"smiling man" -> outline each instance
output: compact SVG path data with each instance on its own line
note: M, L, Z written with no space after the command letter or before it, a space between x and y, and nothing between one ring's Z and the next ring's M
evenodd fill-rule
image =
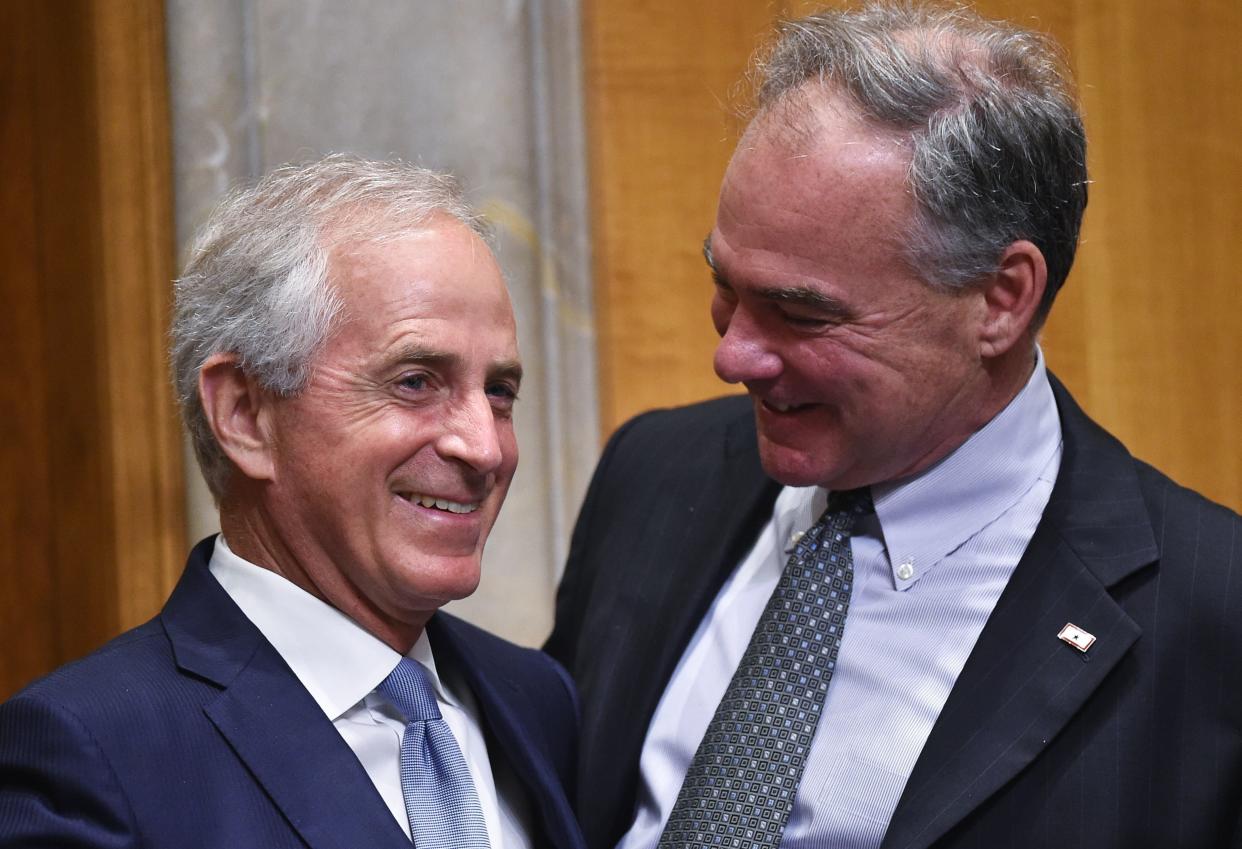
M561 782L570 776L576 717L572 687L562 670L540 653L511 645L437 610L477 588L483 549L519 461L512 419L522 373L507 289L479 224L448 177L401 164L332 157L311 165L285 168L227 199L202 229L177 290L173 346L175 379L201 468L219 504L222 534L199 543L161 616L22 691L0 710L0 846L335 847L576 847L581 841Z
M1242 639L1242 523L1237 515L1171 483L1089 420L1045 367L1037 334L1071 266L1087 194L1085 136L1058 51L1040 36L963 11L893 3L825 13L789 22L759 66L759 105L728 166L704 253L714 280L715 372L748 395L647 414L623 426L607 446L578 518L548 649L576 675L583 701L578 810L592 849L971 847L1242 846L1242 692L1233 673Z

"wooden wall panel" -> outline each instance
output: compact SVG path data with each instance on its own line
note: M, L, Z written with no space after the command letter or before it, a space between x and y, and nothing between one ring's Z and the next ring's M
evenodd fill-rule
M162 0L95 1L94 38L99 145L97 177L104 206L98 222L101 238L100 271L104 284L97 318L106 329L108 419L111 425L107 450L115 535L125 556L117 562L119 620L124 628L140 623L157 611L181 572L186 552L181 433L173 400L166 353L174 259L171 140Z
M1242 441L1238 424L1242 392L1242 297L1230 271L1231 247L1242 221L1242 73L1234 46L1242 37L1242 6L1231 0L1103 0L1070 4L1057 0L978 0L980 11L1050 32L1065 46L1079 82L1090 142L1091 197L1078 261L1046 330L1044 342L1050 363L1092 415L1147 459L1180 481L1238 509L1242 507ZM605 434L637 411L733 392L710 371L715 339L708 319L709 281L697 251L714 218L716 192L739 128L725 102L751 51L777 15L816 7L802 1L766 4L737 0L654 5L588 0L585 35L597 302L600 342L601 421Z
M587 109L600 377L601 421L606 433L635 411L723 391L710 366L715 337L706 316L711 293L700 245L711 228L720 179L733 148L738 122L731 119L730 93L744 68L756 39L768 26L772 12L764 3L690 0L675 3L596 0L584 3L584 60L587 76Z
M51 476L42 317L44 306L39 284L40 264L34 249L40 225L35 204L36 162L34 44L27 36L34 26L31 4L0 3L0 270L0 347L5 365L0 371L0 482L0 579L0 623L7 648L0 652L0 697L8 693L15 685L49 668L58 657L54 620L48 617L54 593L53 575L47 563L46 547L51 537Z
M119 3L66 0L54 4L0 3L0 50L5 72L0 83L0 267L5 310L0 310L0 343L6 364L0 386L4 414L0 426L0 644L0 696L152 615L166 596L185 550L179 439L163 355L172 267L170 181L163 73L162 6L155 0Z
M1077 4L1072 52L1082 81L1081 92L1091 148L1092 185L1080 260L1071 279L1073 297L1060 304L1047 333L1049 356L1090 411L1141 456L1188 485L1242 510L1242 292L1237 285L1233 258L1242 222L1242 73L1235 46L1242 37L1242 6L1231 0L1174 3L1142 1Z

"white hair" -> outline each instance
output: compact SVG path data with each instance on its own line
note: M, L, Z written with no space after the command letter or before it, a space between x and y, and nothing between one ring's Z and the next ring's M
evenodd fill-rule
M223 497L232 469L205 416L198 389L199 372L208 358L221 352L236 355L240 368L267 390L283 396L295 395L307 385L312 357L330 334L342 305L328 277L331 246L345 242L383 240L416 229L435 213L445 213L486 238L487 229L464 199L453 177L398 161L374 161L338 154L311 163L281 166L254 185L233 191L222 201L196 235L185 271L175 285L171 348L173 378L184 421L206 482L217 502Z

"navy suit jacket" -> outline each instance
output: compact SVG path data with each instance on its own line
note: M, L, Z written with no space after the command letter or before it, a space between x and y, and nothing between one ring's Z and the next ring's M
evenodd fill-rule
M30 686L0 707L0 847L221 847L311 847L315 849L408 849L410 843L351 750L283 660L208 572L212 539L196 546L181 579L160 616ZM446 614L437 613L426 627L438 663L459 670L477 698L492 760L507 761L532 802L534 845L570 849L582 844L564 787L571 785L577 717L572 686L561 669L538 652L515 646Z
M1179 486L1138 460L1087 418L1057 381L1052 381L1065 438L1061 470L1042 520L957 680L906 785L883 844L886 849L940 847L1074 847L1078 849L1242 846L1242 590L1242 518ZM750 400L733 398L640 416L621 429L606 448L578 519L548 650L575 675L583 705L578 812L589 847L612 848L633 821L641 747L659 699L707 607L768 520L779 488L760 469ZM1057 632L1070 621L1098 637L1085 655L1057 639Z

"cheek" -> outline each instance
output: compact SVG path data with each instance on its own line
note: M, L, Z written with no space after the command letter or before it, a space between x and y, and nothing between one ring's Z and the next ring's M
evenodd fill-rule
M873 409L876 404L886 406L885 399L896 405L906 393L897 386L904 372L891 361L890 353L862 344L858 338L828 340L824 339L806 341L791 347L784 353L785 371L784 379L808 395L836 408L841 412Z
M502 457L501 471L500 476L507 479L512 477L516 470L519 459L519 449L517 439L512 420L508 419L498 423L498 434Z
M827 338L792 340L781 349L786 373L806 381L822 385L838 385L849 382L853 376L857 375L869 368L871 364L866 356L834 339Z

